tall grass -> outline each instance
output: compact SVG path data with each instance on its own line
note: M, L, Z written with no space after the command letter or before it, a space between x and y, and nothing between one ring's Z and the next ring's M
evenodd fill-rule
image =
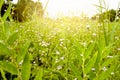
M86 20L82 20L78 18L65 18L54 20L46 18L47 19L40 19L36 18L30 21L24 22L23 23L7 22L6 19L9 14L9 9L11 8L8 8L7 12L5 14L1 19L0 26L0 79L3 80L22 80L56 80L108 80L119 80L120 76L119 77L120 61L119 59L120 57L119 53L120 49L119 33L120 28L119 27L119 23L117 22L109 23L111 22L104 22L100 23L96 21Z

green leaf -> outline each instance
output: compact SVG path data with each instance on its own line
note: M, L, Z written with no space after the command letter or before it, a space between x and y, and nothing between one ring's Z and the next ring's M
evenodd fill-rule
M42 80L43 72L43 68L40 68L36 75L35 79L33 80Z
M98 76L93 80L106 80L111 74L111 72L113 72L116 66L117 65L113 65L109 68L107 69L109 70L104 71Z
M14 80L21 80L18 78L14 78Z
M14 40L15 42L18 37L18 32L16 32L10 36L7 41L8 46L9 45L12 45L14 42Z
M6 46L1 43L0 44L0 55L6 55L10 56L11 54L10 50L6 47L8 46Z
M2 18L3 21L6 21L7 18L10 14L12 5L9 5L9 6L6 11Z
M4 73L3 69L0 69L0 70L3 80L7 80L5 76L5 71Z
M112 29L110 33L110 43L114 42L114 38L116 30L116 29L118 26L118 24L114 24L113 26L112 24Z
M0 0L0 12L2 7L2 6L4 2L4 0Z
M102 7L104 6L94 4L94 6L100 8L101 9L105 9L105 7Z
M29 59L29 55L27 53L24 58L23 65L22 63L22 68L21 72L22 80L29 80L30 75L31 71L31 67Z
M105 60L103 64L102 63L101 67L107 66L112 63L116 58L117 60L117 56L113 56L112 58Z
M79 79L77 80L82 80L82 77L80 75L81 73L79 69L72 63L71 62L71 66L70 66L72 70L74 75Z
M91 43L85 52L84 55L84 59L86 60L92 52L94 48L95 44L94 42L92 45Z
M89 74L89 72L95 63L96 61L98 52L96 52L92 58L93 59L89 59L91 60L84 66L86 66L84 71L86 75L88 72Z
M105 58L112 52L113 44L108 45L110 46L105 47L102 51L101 58Z
M20 50L20 52L17 57L17 60L18 64L23 60L28 51L29 45L30 45L30 41L26 42Z
M98 40L97 46L100 54L101 52L102 54L102 52L106 46L105 43L105 39L104 38L100 38L102 39Z
M4 34L7 39L8 39L8 38L10 35L10 23L6 22L4 22ZM5 40L6 40L6 39L5 38Z
M0 61L0 67L4 70L10 72L12 74L17 75L18 73L17 67L12 63L10 62Z

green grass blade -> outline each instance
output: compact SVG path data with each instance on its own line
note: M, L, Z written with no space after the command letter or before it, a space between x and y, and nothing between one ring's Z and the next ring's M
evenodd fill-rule
M85 74L89 73L89 72L94 65L96 61L97 57L97 53L99 52L96 52L92 58L85 66L86 66L84 70Z
M105 39L104 38L100 38L102 39L98 40L97 45L99 52L100 53L102 53L103 49L106 47L105 43Z
M17 60L18 64L23 60L28 51L28 48L30 44L30 41L29 41L25 43L21 49L19 55L18 53Z
M6 11L2 18L3 21L6 21L7 18L10 14L12 5L9 5L9 6Z
M16 66L12 63L10 62L0 61L0 67L4 70L10 72L11 74L18 75L18 71Z
M8 39L7 42L8 45L12 45L18 38L18 32L13 33Z
M101 66L102 68L106 66L107 66L111 65L109 64L112 63L114 59L109 59L105 61Z
M4 22L4 26L3 24L4 28L4 30L5 40L7 40L10 35L10 23L6 22Z
M112 65L108 70L104 71L98 76L93 80L106 80L111 74L111 72L113 72L116 66L117 65Z
M71 62L71 67L70 65L72 72L73 70L73 74L79 79L77 80L82 80L81 73L79 69L72 63Z
M117 56L111 56L112 58L105 60L103 64L102 63L101 67L108 66L110 65L108 64L112 64L115 59L117 59Z
M92 45L91 43L85 52L84 55L84 59L86 60L92 52L94 48L95 44L94 42Z
M42 80L43 72L43 68L39 68L41 69L38 71L34 80Z
M94 6L101 9L105 9L105 7L102 7L104 6L94 4Z
M3 69L0 69L1 75L3 79L3 80L7 80L5 76L5 71L4 73Z
M0 12L2 7L2 6L4 2L4 0L0 0Z
M22 80L29 80L30 75L31 71L31 67L30 63L29 56L27 53L24 58L23 65L22 63L22 68L21 72Z
M110 43L114 41L114 37L115 35L116 29L118 26L117 22L116 24L114 24L113 28L112 26L112 31L110 33Z
M101 57L104 58L105 58L112 52L113 44L111 44L109 45L102 50L102 54Z
M8 46L3 45L5 44L0 43L0 55L6 55L10 56L11 54L10 50L6 47Z

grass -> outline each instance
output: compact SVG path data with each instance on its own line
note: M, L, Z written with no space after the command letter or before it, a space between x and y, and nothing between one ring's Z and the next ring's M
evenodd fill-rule
M119 37L120 39L119 32L119 22L108 23L104 23L104 25L100 25L98 22L89 20L81 20L78 18L62 18L64 19L52 20L47 19L39 20L41 22L33 21L35 20L22 23L7 22L6 21L4 25L2 24L0 25L5 27L4 28L4 32L1 26L1 31L0 37L1 41L0 46L0 53L1 57L0 61L1 79L13 79L13 78L26 80L30 79L41 80L41 79L46 80L79 80L89 80L87 79L94 80L113 80L113 79L117 80L120 78L119 73L119 65L120 61L119 60L119 43L120 45ZM105 27L107 39L107 44L106 46L106 41L104 35L103 26ZM10 75L7 77L8 73Z
M0 80L54 80L119 80L120 78L120 44L120 27L119 22L103 22L99 23L99 22L88 19L83 20L77 17L70 18L68 17L63 18L54 20L48 18L40 19L34 18L33 20L20 23L6 21L7 16L9 16L9 8L4 17L1 18L0 27Z

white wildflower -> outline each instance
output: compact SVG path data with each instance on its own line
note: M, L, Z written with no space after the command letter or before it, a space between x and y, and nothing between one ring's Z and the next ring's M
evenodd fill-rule
M111 75L114 75L114 72L111 72Z
M61 53L58 51L56 51L56 54L59 55Z
M63 47L63 49L67 50L67 47Z
M58 63L60 61L57 59L56 58L55 63Z
M41 41L39 44L40 47L41 43Z
M58 65L60 66L57 66L58 71L59 70L62 69L62 66Z
M113 56L107 56L107 58L113 58Z
M105 67L103 67L102 70L105 71L108 69Z
M33 61L33 65L34 64L37 62Z
M23 61L22 59L19 64L20 65L22 65Z
M90 43L94 43L93 39L92 41L91 39Z
M119 20L119 17L117 15L116 20Z
M94 33L93 32L93 36L96 36L98 34Z
M74 78L74 80L79 80L76 78Z
M89 23L88 25L87 23L86 28L89 29L90 27Z
M44 41L43 41L40 43L38 44L44 47L46 47L50 45L51 44Z
M64 56L59 59L64 60Z
M45 50L44 52L43 50L41 55L44 55L45 54Z
M63 42L60 42L60 46L63 46Z
M20 28L24 28L26 26L20 26Z
M8 10L5 9L4 11L6 12Z
M83 54L80 54L81 57L83 57Z
M60 41L64 41L64 38L61 38Z
M85 41L84 43L82 43L84 47L87 45Z
M90 69L93 71L95 71L95 68Z

